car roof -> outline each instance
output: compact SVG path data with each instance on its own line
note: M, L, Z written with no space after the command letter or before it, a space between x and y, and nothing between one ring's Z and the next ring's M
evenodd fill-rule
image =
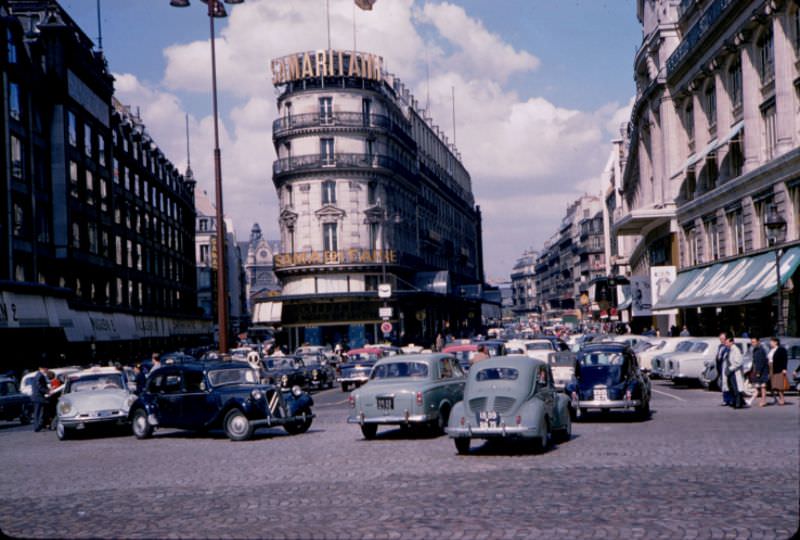
M121 370L114 367L93 367L87 369L81 370L70 374L70 379L77 378L84 376L103 374L120 374L123 372Z
M600 342L592 342L588 344L583 347L582 351L585 352L593 350L612 350L619 351L632 350L628 344L624 342L608 341L602 341Z
M475 343L471 344L463 344L444 346L443 352L447 353L452 352L477 351L479 344Z
M452 358L448 355L443 353L423 353L421 354L412 354L396 355L382 358L375 363L377 365L400 362L426 362L435 361L441 358Z
M541 360L524 355L505 355L488 358L472 365L469 371L470 378L474 378L478 372L486 368L506 368L510 367L524 371L533 371L538 365L547 365L547 363Z

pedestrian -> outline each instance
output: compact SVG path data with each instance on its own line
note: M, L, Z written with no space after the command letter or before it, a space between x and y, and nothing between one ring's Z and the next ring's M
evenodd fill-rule
M146 381L146 377L140 363L136 363L134 367L135 380L134 380L136 389L135 390L135 395L141 395L145 389Z
M34 431L38 432L45 429L45 416L48 403L49 383L47 375L48 371L46 364L46 360L43 354L40 365L32 383L32 394L31 399L34 405Z
M435 342L435 352L440 352L443 350L444 346L444 339L441 333L438 333Z
M148 376L157 369L161 367L160 355L156 352L154 352L151 357L152 364L147 374Z
M752 358L751 381L754 386L755 391L748 404L753 402L760 392L760 398L759 407L764 407L766 404L766 388L769 377L769 362L765 351L761 344L760 340L756 335L750 338L752 349Z
M770 371L771 375L770 380L771 392L773 399L773 403L777 402L781 406L785 405L784 391L788 389L789 384L787 372L788 364L788 355L786 349L781 345L778 337L772 337L770 340L770 350L768 354L768 361L770 365ZM775 393L779 396L776 400Z
M744 407L743 395L744 379L742 371L743 363L743 357L741 352L734 342L734 338L730 332L725 332L726 344L728 351L724 365L723 391L729 391L731 400L731 406L736 409Z
M683 325L682 329L679 335L681 337L690 337L691 335L686 325Z
M469 361L470 366L478 362L489 358L488 350L485 345L480 345L477 350L476 354L471 357Z
M715 358L716 376L715 380L720 390L723 390L724 370L724 365L726 361L728 353L728 348L726 344L726 333L720 333L719 336L720 345L718 347ZM723 405L731 405L730 393L726 391L722 391L723 399Z

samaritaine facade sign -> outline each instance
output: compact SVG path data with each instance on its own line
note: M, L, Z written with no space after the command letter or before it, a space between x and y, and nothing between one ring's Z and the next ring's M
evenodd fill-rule
M373 54L353 51L338 51L329 49L298 53L271 60L271 67L273 78L272 82L275 86L305 79L325 77L354 77L380 81L382 76L382 57Z
M397 255L395 250L374 250L353 248L353 249L334 251L312 251L292 253L274 254L274 268L279 269L295 266L304 266L322 264L392 264L397 263Z

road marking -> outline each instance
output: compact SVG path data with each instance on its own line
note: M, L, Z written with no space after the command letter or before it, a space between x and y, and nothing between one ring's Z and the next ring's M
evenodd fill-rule
M679 401L685 402L686 400L680 397L673 395L669 393L654 389L650 390L655 393L659 394L675 399Z
M346 399L341 401L333 403L329 403L317 405L316 408L323 408L335 406L345 404L349 402Z

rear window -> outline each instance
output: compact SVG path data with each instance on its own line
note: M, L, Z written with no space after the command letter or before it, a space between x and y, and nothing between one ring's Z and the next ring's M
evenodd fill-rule
M371 379L386 379L412 377L415 378L423 378L428 376L428 368L427 364L420 362L395 362L378 365L373 369Z
M693 342L690 341L686 341L678 344L676 348L676 352L689 352L693 345Z
M691 352L703 352L708 348L708 344L703 342L698 342L693 345ZM739 347L740 349L741 351L741 347Z
M486 368L479 371L476 375L476 381L499 380L515 380L518 378L519 374L518 370L513 368Z
M606 352L588 352L590 353L585 353L581 359L581 366L619 366L623 364L623 355L618 353Z
M536 343L529 343L525 346L527 350L553 350L552 345L548 342L538 342Z

